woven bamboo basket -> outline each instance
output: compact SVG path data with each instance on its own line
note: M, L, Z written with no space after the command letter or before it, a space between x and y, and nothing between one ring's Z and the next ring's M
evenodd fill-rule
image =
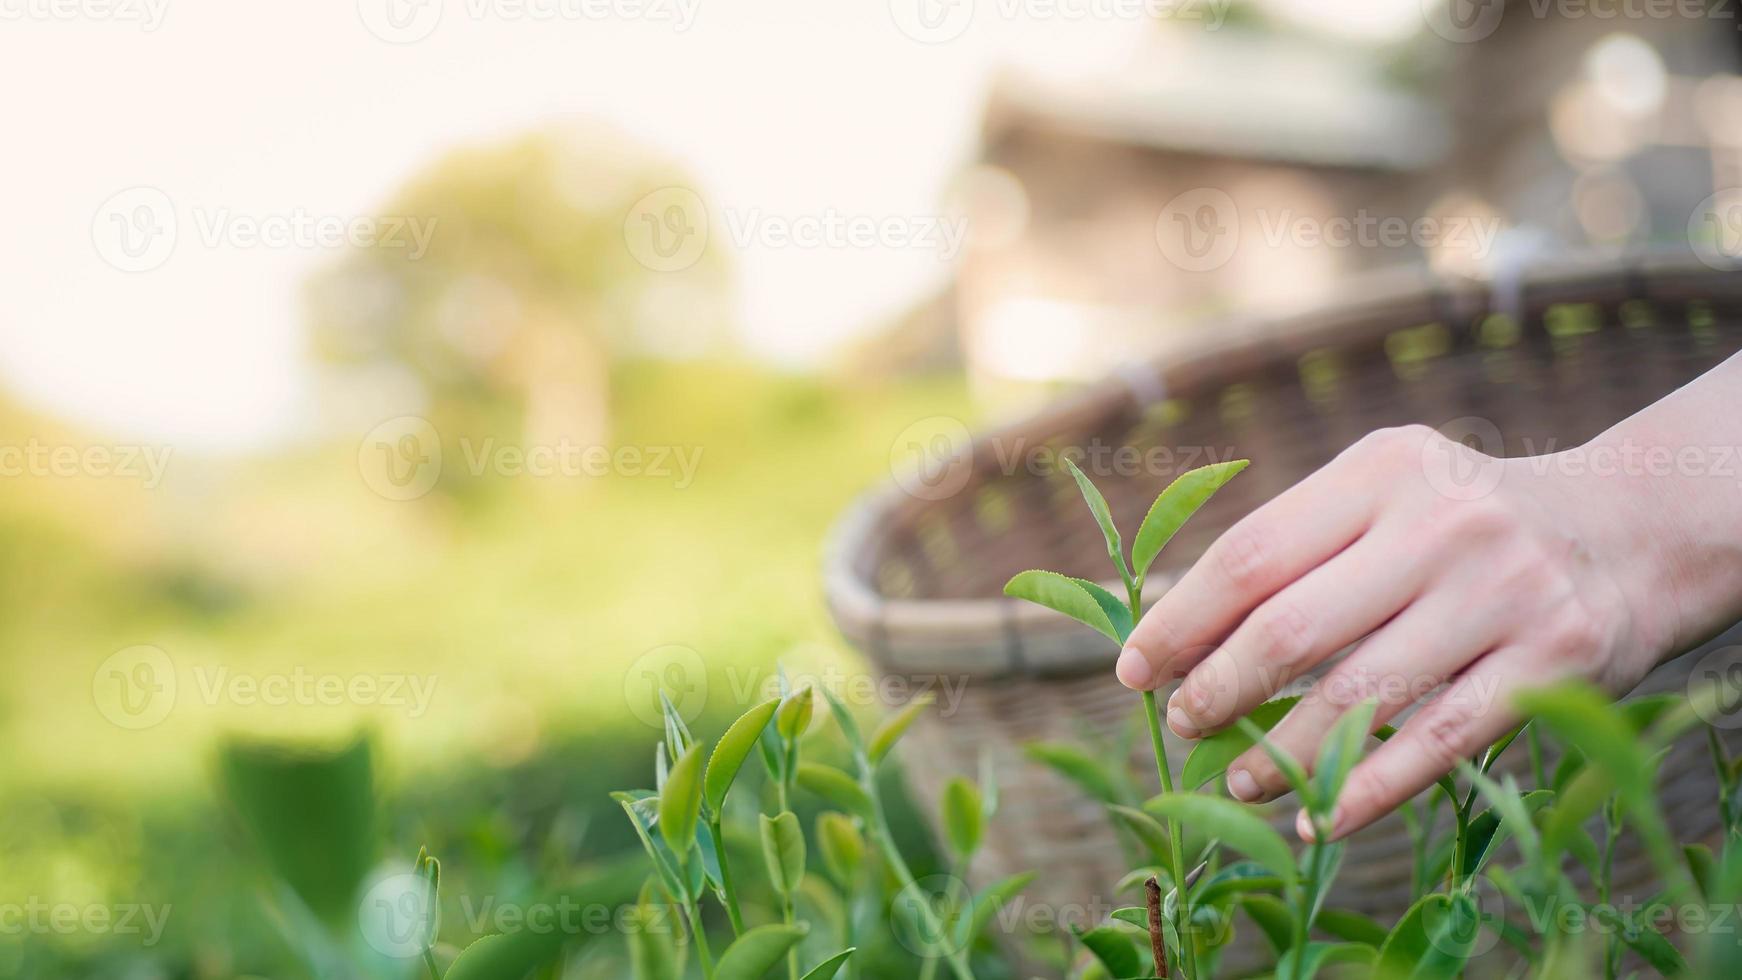
M1115 741L1137 703L1113 676L1114 651L1104 637L1043 609L1002 597L1001 586L1015 572L1035 566L1106 580L1105 548L1068 475L1009 463L1030 449L1129 445L1171 463L1130 478L1097 477L1122 528L1135 528L1153 497L1176 473L1208 461L1199 450L1256 461L1196 515L1164 551L1144 599L1151 602L1226 527L1377 427L1481 418L1501 434L1506 456L1577 446L1742 348L1742 277L1679 259L1649 258L1628 263L1573 263L1511 277L1508 285L1435 281L1422 274L1366 285L1348 305L1294 318L1226 323L1196 333L1191 344L1023 423L981 436L923 482L901 479L863 499L838 524L826 561L826 594L840 631L886 676L967 682L953 711L933 710L911 732L904 756L914 796L933 814L948 778L975 775L984 755L996 771L1002 805L971 875L980 883L1027 869L1041 872L1026 898L1058 910L1103 911L1129 903L1111 890L1129 866L1100 806L1022 753L1028 741ZM1390 922L1409 904L1411 850L1403 822L1395 814L1353 836L1332 901ZM1718 826L1716 790L1703 745L1683 741L1663 764L1661 783L1667 810L1682 840L1712 839ZM1640 687L1642 692L1684 688L1699 651L1662 666ZM1642 895L1651 874L1642 854L1624 849L1617 860L1617 887ZM1292 828L1293 806L1273 811L1279 829ZM1524 775L1520 750L1500 762ZM1173 741L1169 753L1177 765L1188 747ZM1740 642L1734 631L1713 644Z

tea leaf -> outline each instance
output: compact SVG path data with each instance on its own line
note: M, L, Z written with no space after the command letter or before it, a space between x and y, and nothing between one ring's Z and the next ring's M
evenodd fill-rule
M1690 871L1703 896L1709 901L1715 901L1714 889L1717 879L1718 862L1710 846L1695 843L1684 847L1683 851Z
M1174 874L1172 864L1170 838L1165 828L1153 817L1139 809L1122 805L1109 805L1108 811L1115 821L1129 830L1150 853L1154 859L1167 869L1170 881Z
M1264 732L1246 718L1238 719L1237 727L1262 748L1309 811L1315 808L1314 787L1301 763L1269 740Z
M790 898L798 889L804 877L806 852L804 837L797 816L789 811L784 811L772 819L765 814L760 816L761 838L764 858L770 881L781 896Z
M1381 950L1373 972L1375 977L1415 977L1450 980L1458 975L1478 932L1477 911L1467 895L1430 894L1417 902L1394 927Z
M957 776L948 782L943 791L941 805L943 821L949 843L955 855L965 860L971 857L979 848L984 830L984 820L979 792L972 782Z
M675 901L685 898L688 894L685 879L679 875L669 848L652 834L653 817L649 814L659 805L659 798L643 791L613 792L610 797L620 803L650 859L669 898Z
M848 948L831 957L804 974L802 980L832 980L843 964L856 952L856 948Z
M824 866L844 889L849 889L858 876L866 851L864 839L851 817L835 811L826 811L818 815L815 826L818 847Z
M700 744L692 744L675 763L668 776L665 787L659 797L658 814L658 828L663 839L682 863L694 844L702 797L702 752Z
M1216 492L1249 464L1249 460L1233 460L1197 468L1177 477L1153 502L1136 535L1132 549L1132 572L1138 582L1142 581L1154 560L1183 524Z
M688 748L693 741L693 737L685 722L663 687L659 693L666 737L665 744L670 761L674 763Z
M1362 749L1371 727L1377 704L1376 700L1368 699L1346 711L1333 726L1322 744L1314 775L1317 799L1322 806L1329 807L1337 798L1348 775L1362 755Z
M1264 934L1274 950L1280 955L1286 952L1292 943L1293 915L1289 908L1281 899L1265 894L1242 895L1239 900L1241 907Z
M783 739L789 743L795 741L809 729L814 714L814 688L807 685L787 696L778 707L776 715L776 729Z
M744 762L757 743L780 703L779 698L769 700L750 709L729 727L715 747L708 761L704 785L704 799L710 810L719 812Z
M1181 788L1196 789L1224 774L1228 766L1255 744L1251 732L1235 724L1196 742L1187 757L1181 775ZM1274 700L1260 705L1245 717L1260 731L1267 732L1275 727L1300 700L1297 695Z
M1127 605L1098 583L1086 579L1072 578L1071 580L1091 596L1101 608L1111 624L1121 644L1128 638L1134 627L1134 623L1131 611Z
M861 768L869 768L866 744L860 728L851 712L834 692L825 687L823 693L829 705L831 713L855 755L855 760L861 763Z
M1076 747L1060 743L1035 742L1024 745L1024 752L1031 759L1047 766L1071 781L1092 798L1107 804L1116 804L1124 801L1112 775L1097 761Z
M1085 931L1079 928L1074 930L1079 940L1108 971L1111 978L1137 977L1142 968L1141 961L1130 934L1123 930L1108 926L1101 926Z
M798 766L796 777L798 785L819 796L833 805L862 817L870 817L873 808L871 799L864 789L850 776L838 769L817 763L803 762Z
M1241 861L1224 868L1202 882L1194 891L1192 900L1194 904L1212 903L1228 895L1240 895L1255 892L1279 890L1283 885L1282 880L1261 865L1250 861Z
M1595 761L1613 780L1617 788L1630 803L1644 802L1652 793L1652 775L1649 757L1630 725L1614 712L1609 699L1590 685L1568 683L1549 689L1526 692L1518 696L1518 704L1564 743L1578 748L1587 761Z
M875 729L868 747L868 758L873 765L879 763L889 752L923 711L933 703L933 697L928 694L914 699L899 712L887 719Z
M1636 919L1624 916L1611 906L1592 905L1586 907L1592 916L1606 924L1626 944L1662 975L1672 977L1686 972L1687 964L1681 953L1661 934ZM1640 918L1646 918L1653 912L1650 906L1640 911Z
M523 976L554 959L560 952L565 936L561 931L522 929L514 932L485 936L472 943L456 957L445 975L445 980L501 980Z
M969 932L966 938L971 939L979 936L991 922L998 909L1007 903L1030 884L1038 875L1034 872L1025 872L1005 878L983 890L973 898Z
M1310 980L1322 967L1334 965L1370 965L1376 956L1376 950L1372 946L1354 942L1337 943L1309 942L1303 949L1290 949L1280 960L1277 975L1306 980ZM1299 967L1293 965L1299 956Z
M1291 884L1296 878L1294 855L1285 840L1261 818L1248 808L1225 798L1184 793L1158 795L1143 806L1146 812L1178 822L1182 825L1209 828L1220 841L1270 869Z
M1123 543L1104 497L1074 462L1066 458L1064 463L1077 484L1083 497L1101 530L1107 547L1109 557L1119 572L1122 580L1129 585L1135 580L1124 556Z
M659 928L667 921L654 913L652 898L652 881L643 887L634 912L635 920L629 932L629 950L634 980L681 980L682 972L674 935L669 929Z
M1041 570L1030 570L1019 573L1005 584L1004 593L1008 596L1027 600L1061 613L1097 630L1117 643L1122 643L1123 639L1098 601L1075 579L1053 572Z
M806 935L808 928L802 924L797 926L779 925L765 925L749 930L732 943L721 957L714 971L714 980L759 980L784 957L786 953Z
M1315 920L1315 925L1323 931L1340 939L1377 948L1385 942L1389 932L1383 926L1368 916L1346 909L1330 908L1320 911Z
M1553 790L1537 790L1527 794L1520 794L1510 773L1500 785L1468 763L1459 763L1464 774L1493 805L1471 821L1466 832L1465 867L1459 870L1463 877L1474 875L1509 833L1518 838L1520 853L1527 867L1535 868L1539 865L1540 839L1530 816L1555 800Z

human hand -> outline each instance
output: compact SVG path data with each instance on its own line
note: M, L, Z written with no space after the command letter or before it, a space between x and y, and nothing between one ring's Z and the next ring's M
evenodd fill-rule
M1325 734L1344 710L1370 697L1377 700L1376 727L1425 698L1422 708L1353 771L1338 802L1331 837L1341 837L1388 812L1494 741L1519 721L1511 699L1517 691L1577 676L1619 693L1630 688L1688 636L1674 587L1683 566L1661 513L1675 510L1656 484L1577 472L1570 456L1500 459L1481 454L1422 426L1377 431L1230 529L1143 617L1118 660L1117 675L1129 687L1149 690L1184 675L1166 710L1168 725L1190 739L1230 725L1289 683L1363 638L1270 733L1273 742L1309 767ZM1279 797L1288 786L1266 753L1255 747L1229 766L1230 794L1253 803ZM1450 483L1445 473L1481 473L1480 486ZM1298 824L1303 838L1313 832L1303 814Z

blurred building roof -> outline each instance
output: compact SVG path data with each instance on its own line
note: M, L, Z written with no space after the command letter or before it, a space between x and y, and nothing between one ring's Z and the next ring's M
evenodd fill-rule
M1043 124L1089 136L1172 151L1333 167L1414 170L1437 162L1448 145L1447 125L1440 108L1386 81L1376 56L1362 48L1312 43L1301 38L1231 28L1182 36L1157 31L1141 50L1086 66L1078 59L1069 64L1030 63L1009 67L999 79L988 115L988 135L995 140L1002 126Z

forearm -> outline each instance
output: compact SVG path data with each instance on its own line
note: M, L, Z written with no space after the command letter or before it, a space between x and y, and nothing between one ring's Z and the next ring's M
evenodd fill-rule
M1623 590L1635 595L1645 641L1659 659L1686 651L1742 618L1742 357L1740 353L1667 397L1619 423L1585 445L1559 455L1569 493L1608 497L1613 503L1600 527L1593 529L1593 546L1610 552L1600 557L1610 563Z

